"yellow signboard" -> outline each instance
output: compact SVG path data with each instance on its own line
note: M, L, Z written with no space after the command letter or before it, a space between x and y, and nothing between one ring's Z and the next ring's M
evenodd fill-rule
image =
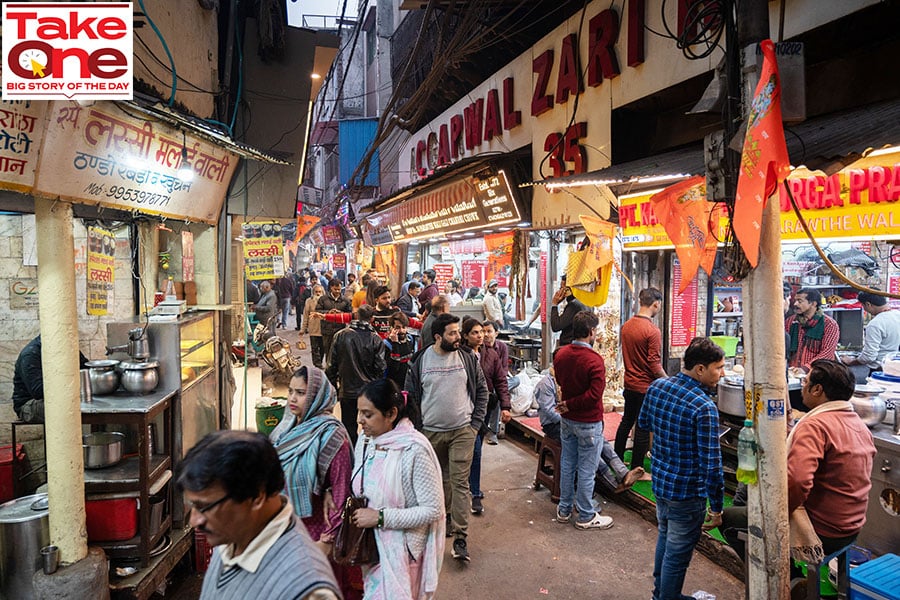
M116 241L113 233L99 227L89 226L88 231L87 276L87 314L97 316L108 314L109 292L114 288L115 258Z
M634 196L623 196L619 198L619 223L623 233L623 250L650 249L673 249L674 245L668 236L661 222L657 217L649 199L661 190L656 189ZM727 229L727 214L722 205L717 208L719 229L717 236L718 240L724 240L724 236ZM717 218L714 213L713 219Z
M283 245L281 229L281 224L277 222L251 222L242 224L243 249L246 279L251 280L272 280L283 276L285 271L284 266Z

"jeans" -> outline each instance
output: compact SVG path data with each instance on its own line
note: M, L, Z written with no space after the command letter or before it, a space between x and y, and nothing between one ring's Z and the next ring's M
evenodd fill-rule
M614 491L628 473L628 469L624 464L616 453L612 445L603 437L601 452L601 458L597 470L597 476L606 488Z
M649 432L640 428L636 424L643 402L645 394L627 389L623 391L624 401L624 413L615 436L615 450L619 457L624 459L628 435L634 426L634 434L632 456L630 468L643 467L645 457L649 448Z
M358 401L357 397L341 397L339 401L341 409L341 420L345 427L350 438L351 448L355 448L358 437L359 426L357 421L358 411Z
M560 499L557 511L562 515L570 515L574 506L579 512L578 522L584 523L593 519L596 511L592 502L595 474L600 460L603 443L603 422L586 423L569 420L563 417L560 423L561 451L560 466ZM577 471L577 490L575 477Z
M473 498L484 498L484 495L480 487L481 465L482 450L484 437L480 432L475 438L473 456L469 476L469 487Z
M684 500L668 500L657 497L658 538L655 554L653 600L688 600L692 598L681 593L687 569L692 557L693 551L700 537L706 512L707 498L696 498Z
M313 365L321 369L323 368L323 340L322 336L316 336L310 335L310 346Z
M291 300L289 297L278 300L280 304L281 310L281 318L280 323L282 328L287 328L288 318L290 314L291 306Z
M476 432L473 427L466 425L461 428L447 432L426 430L422 431L431 444L438 458L441 468L443 483L445 508L451 519L450 531L455 539L466 539L470 511L469 474L473 456L473 451Z

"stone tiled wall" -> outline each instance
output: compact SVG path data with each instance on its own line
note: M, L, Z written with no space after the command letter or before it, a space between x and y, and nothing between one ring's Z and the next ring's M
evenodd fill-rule
M36 256L33 215L0 215L0 444L9 444L10 429L3 425L15 419L11 399L14 365L20 351L30 340L40 333L39 308L12 308L10 300L12 282L18 279L38 279L38 267L24 264L34 261L27 257ZM81 219L74 219L76 289L72 291L76 298L79 321L79 348L89 359L105 358L106 326L108 322L130 319L134 310L129 242L126 228L116 232L116 261L114 289L109 293L109 314L105 316L89 316L86 310L86 293L87 229ZM40 428L27 428L26 438L38 436Z

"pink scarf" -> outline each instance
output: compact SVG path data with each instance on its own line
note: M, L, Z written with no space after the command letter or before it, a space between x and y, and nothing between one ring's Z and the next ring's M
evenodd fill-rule
M429 524L425 549L418 561L418 589L413 592L410 571L410 558L405 530L391 529L375 529L380 559L378 566L364 569L365 589L364 595L367 600L424 600L432 598L436 589L444 552L445 519L441 518ZM357 462L365 460L365 494L369 499L369 506L375 508L407 508L407 502L403 489L403 452L416 444L424 448L434 464L437 473L441 473L439 463L430 443L423 435L416 430L408 419L402 419L394 429L375 438L368 444L367 455L363 457L364 438L357 443ZM355 493L359 493L359 479L354 479L353 486Z

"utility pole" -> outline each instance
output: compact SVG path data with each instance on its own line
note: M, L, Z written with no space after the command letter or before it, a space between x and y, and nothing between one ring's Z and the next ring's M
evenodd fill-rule
M758 265L750 273L744 284L745 403L751 410L759 444L758 461L758 484L748 486L747 591L750 600L786 600L789 596L789 534L787 504L786 451L786 416L789 406L786 393L782 279L779 205L777 192L768 200L763 213ZM742 113L746 125L759 74L757 63L757 43L769 37L768 4L767 0L741 0L737 5L738 46L742 51Z

